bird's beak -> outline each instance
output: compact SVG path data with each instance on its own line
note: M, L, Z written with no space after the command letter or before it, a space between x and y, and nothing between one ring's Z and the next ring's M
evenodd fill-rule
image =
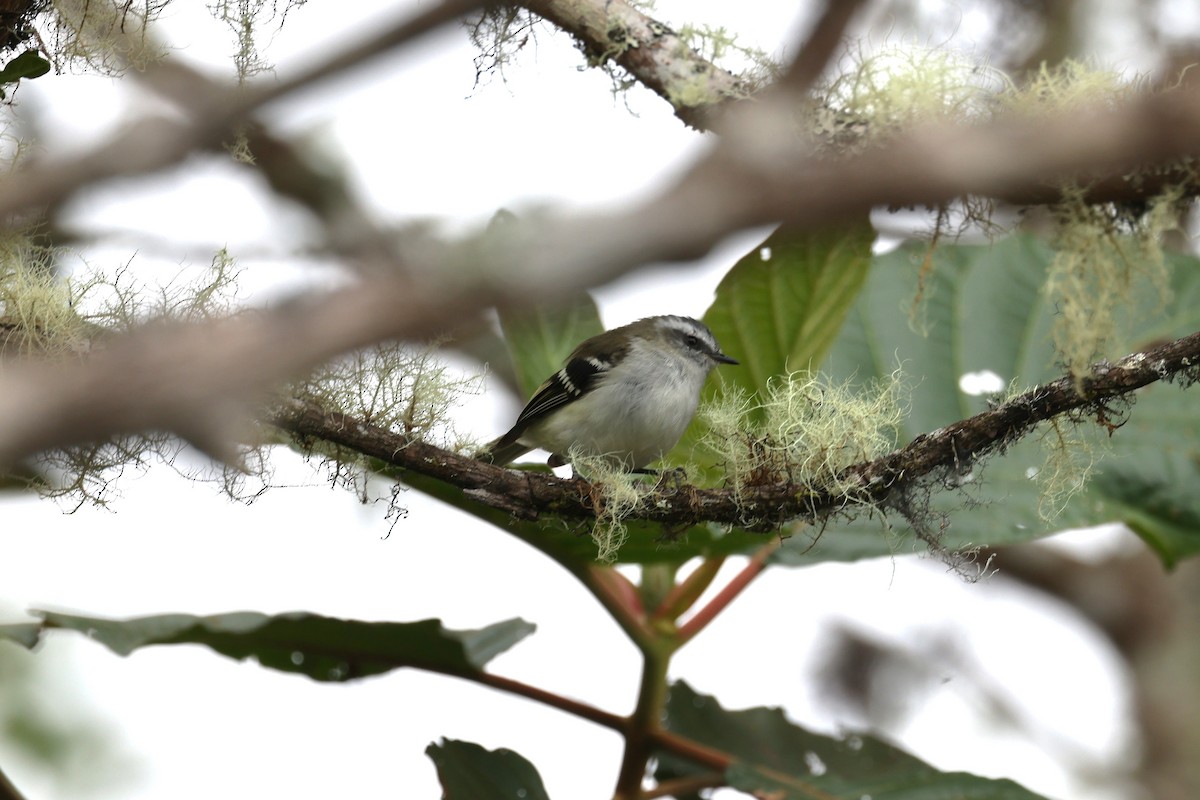
M721 352L718 352L712 356L716 362L733 365L738 365L740 362L733 358Z

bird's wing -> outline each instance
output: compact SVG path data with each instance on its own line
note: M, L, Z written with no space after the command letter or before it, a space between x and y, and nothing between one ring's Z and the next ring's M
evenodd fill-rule
M610 346L597 345L597 338L583 344L574 351L561 369L541 384L519 415L512 429L501 438L502 442L516 441L527 428L558 409L578 399L595 386L624 354L625 346L614 343Z

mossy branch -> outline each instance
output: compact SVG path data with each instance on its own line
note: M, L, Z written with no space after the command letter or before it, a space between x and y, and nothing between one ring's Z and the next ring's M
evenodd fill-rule
M1032 389L985 412L915 438L909 445L876 459L851 466L837 478L838 492L788 483L744 486L740 490L661 486L625 518L655 521L674 528L708 522L773 529L791 520L819 520L855 505L903 509L904 499L914 488L966 472L982 457L1010 446L1040 423L1067 414L1092 415L1098 424L1113 428L1109 406L1139 388L1164 379L1187 385L1200 379L1200 332L1128 356L1115 364L1097 364L1083 380L1081 392L1071 375ZM404 470L411 470L460 488L469 499L527 520L547 515L563 518L596 518L604 509L595 507L595 494L581 489L578 479L562 479L548 473L507 469L450 452L344 414L330 412L314 402L294 399L281 401L268 415L266 421L301 440L321 438Z
M517 4L574 37L592 65L615 64L636 81L668 102L681 122L699 130L724 133L723 115L746 99L764 100L775 94L809 101L807 114L818 139L826 139L841 151L852 140L877 140L880 133L891 128L886 119L860 118L854 108L841 108L834 87L818 87L816 83L843 43L862 2L829 2L806 39L798 44L792 63L770 70L779 77L774 83L735 74L689 44L687 37L623 0L528 0ZM1187 160L1159 165L1151 170L1081 176L1079 196L1089 204L1137 204L1174 190L1186 197L1200 196L1200 185L1194 164ZM1101 106L1108 100L1093 80L1080 80L1079 75L1049 76L1044 73L1026 91L999 98L1001 107L1013 106L1012 96L1026 104L1017 108L1025 113L1055 109L1087 113L1090 105ZM998 190L988 197L1020 207L1056 205L1064 200L1064 182L1054 179ZM924 74L927 84L918 89L928 102L935 101L938 75ZM1118 90L1126 102L1136 99L1133 83ZM1078 91L1076 96L1062 96L1080 85L1095 91ZM966 65L971 73L980 71L979 65ZM861 76L842 76L852 82L861 80ZM945 53L933 51L940 60L948 58ZM1052 94L1056 103L1044 102Z
M687 124L701 130L709 129L714 114L731 99L747 96L749 92L742 79L707 59L691 47L677 32L621 0L534 0L520 4L575 37L591 63L601 65L611 60L627 71L636 80L670 103L678 117Z

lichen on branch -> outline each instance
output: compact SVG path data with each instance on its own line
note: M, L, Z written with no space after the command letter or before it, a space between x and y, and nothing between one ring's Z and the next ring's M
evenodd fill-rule
M802 487L787 481L730 489L702 489L665 480L624 518L656 521L673 530L705 522L736 526L748 518L762 522L758 527L774 530L791 519L816 521L846 510L848 502L901 510L913 493L943 487L947 474L960 474L990 453L1000 451L1032 432L1039 423L1071 414L1096 413L1105 424L1108 406L1138 388L1165 379L1188 385L1200 379L1200 332L1132 355L1115 364L1097 365L1086 379L1084 393L1077 392L1069 376L1024 392L980 414L919 436L902 448L845 468L836 476L840 491ZM521 518L596 519L603 510L577 480L562 479L547 473L512 470L456 454L324 408L309 400L284 400L269 412L267 422L302 440L321 439L405 471L409 470L461 489L467 499Z

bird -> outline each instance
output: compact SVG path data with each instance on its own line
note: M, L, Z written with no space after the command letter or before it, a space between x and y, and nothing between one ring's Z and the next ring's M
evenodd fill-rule
M569 464L571 451L599 457L615 468L632 472L647 472L646 466L661 458L679 441L698 408L700 392L709 373L719 364L737 365L738 361L723 352L710 329L703 322L686 316L664 315L645 318L591 337L577 346L560 369L539 386L509 431L484 447L477 458L504 466L535 448L550 451L549 467Z

